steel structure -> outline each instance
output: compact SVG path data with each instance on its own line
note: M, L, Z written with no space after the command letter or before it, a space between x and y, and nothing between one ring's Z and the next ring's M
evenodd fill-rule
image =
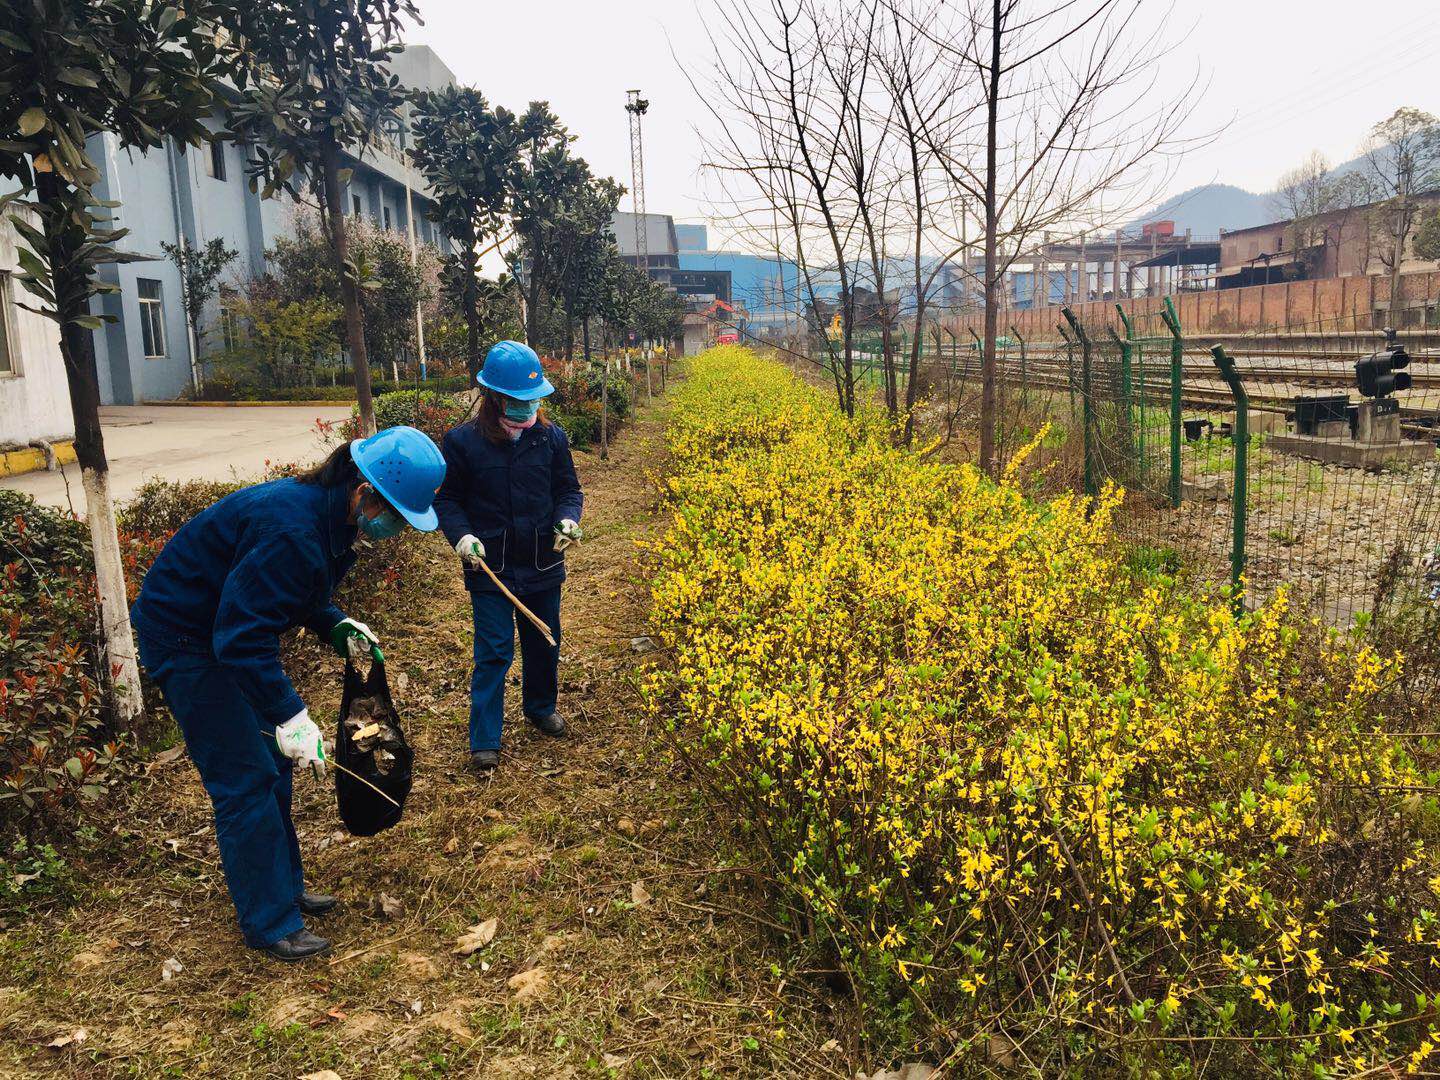
M642 273L648 274L648 229L645 218L644 174L642 136L642 118L648 109L649 102L640 96L641 92L637 89L627 91L628 98L625 109L629 116L629 126L632 162L632 197L635 219L637 265Z

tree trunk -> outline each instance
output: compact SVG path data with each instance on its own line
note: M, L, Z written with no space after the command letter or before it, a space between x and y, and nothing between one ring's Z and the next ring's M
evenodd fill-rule
M542 258L536 245L532 245L532 262L525 290L527 294L525 321L526 343L537 351L539 298L541 280L543 269Z
M74 450L80 467L94 558L101 631L104 649L103 664L112 693L116 718L128 730L144 709L116 519L110 491L108 469L98 411L99 393L92 331L68 322L61 331L61 344L75 428Z
M478 308L477 260L475 250L476 244L472 241L464 248L464 272L466 276L463 290L466 309L467 335L466 351L468 373L472 382L478 374L482 365L480 353L480 320Z
M361 437L368 437L376 432L368 355L364 339L363 322L358 293L358 284L349 265L348 242L341 198L339 175L339 148L332 136L322 141L322 179L326 213L329 220L333 252L339 277L346 337L354 373Z
M1400 278L1406 235L1408 231L1408 193L1402 191L1394 231L1394 241L1390 279L1389 312L1388 322L1391 327L1397 329L1403 328L1399 310L1400 298Z
M608 392L609 358L607 354L604 361L604 370L602 376L602 384L600 430L601 460L608 459Z
M996 417L996 343L998 318L999 282L997 272L997 139L999 82L1001 75L1002 0L993 0L992 45L987 88L987 142L985 200L985 306L981 372L982 380L979 451L981 469L990 476L995 476Z

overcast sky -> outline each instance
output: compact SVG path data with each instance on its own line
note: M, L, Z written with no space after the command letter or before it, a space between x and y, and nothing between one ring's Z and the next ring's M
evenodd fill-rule
M1171 193L1214 180L1267 191L1281 173L1316 148L1336 163L1356 154L1369 126L1406 104L1440 115L1440 1L1423 0L1204 0L1175 7L1172 17L1176 47L1169 61L1181 86L1198 70L1210 83L1192 118L1193 132L1219 132L1214 143L1185 157ZM714 60L703 17L710 0L588 0L535 0L498 5L467 0L417 0L426 23L410 32L409 41L431 45L462 82L476 86L494 101L518 110L533 99L545 99L578 137L577 150L599 172L631 185L625 90L641 88L651 104L644 124L647 210L673 214L678 221L706 220L696 127L715 123L698 103L686 75L703 84Z

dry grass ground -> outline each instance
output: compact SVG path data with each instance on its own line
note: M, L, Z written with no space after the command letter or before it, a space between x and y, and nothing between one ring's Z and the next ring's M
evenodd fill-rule
M546 741L513 717L501 770L489 783L468 772L464 750L470 645L469 606L447 547L436 541L426 571L373 611L355 611L383 634L398 702L418 753L416 786L400 826L373 839L342 834L329 788L298 779L296 816L311 884L341 896L344 908L316 924L336 945L329 958L285 967L242 947L221 875L208 803L186 756L157 762L82 843L65 896L9 915L0 931L0 1075L300 1077L330 1069L339 1078L459 1076L501 1077L854 1075L855 1051L843 1002L786 971L786 953L746 872L726 862L724 834L644 723L632 685L643 658L630 645L645 629L643 570L635 541L655 526L654 470L660 466L658 407L625 433L607 462L580 454L590 536L566 586L562 708L571 716L572 738ZM333 716L339 700L339 666L308 645L292 668L314 715ZM494 940L466 958L454 950L466 928L496 919Z

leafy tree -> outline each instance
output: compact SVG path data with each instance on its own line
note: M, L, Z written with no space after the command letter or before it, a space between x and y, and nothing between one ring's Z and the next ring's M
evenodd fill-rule
M222 237L209 240L198 252L191 251L188 244L183 238L179 245L161 241L161 248L181 273L182 298L194 356L198 360L206 331L203 326L204 313L208 303L218 295L220 275L239 257L239 252L226 246Z
M543 227L544 243L551 256L552 295L564 307L563 351L567 359L572 358L575 320L580 319L587 337L586 351L588 356L588 319L599 313L602 295L608 278L608 265L617 253L610 225L625 189L611 178L588 180L578 188L552 221Z
M478 277L482 245L501 232L519 171L520 127L514 114L502 107L491 108L481 92L462 86L418 94L412 114L414 137L412 160L427 182L436 205L435 219L459 248L455 280L461 285L459 307L467 327L466 362L472 376L480 370L482 330Z
M397 234L378 228L361 218L350 217L343 220L347 248L357 281L366 354L380 362L396 360L414 345L414 305L429 298L428 276L438 275L438 255L430 245L420 245L416 264L412 264L409 245ZM298 217L293 236L280 238L267 254L270 273L249 290L252 296L272 298L281 302L303 302L319 295L332 303L338 319L334 332L337 341L345 335L343 299L329 236L313 218Z
M542 291L550 279L552 254L547 245L547 230L561 210L591 178L587 163L570 155L570 145L575 139L543 102L533 102L520 119L521 163L511 198L511 213L514 230L521 242L511 254L512 273L524 278L526 340L533 345L538 344Z
M294 300L284 300L264 295L239 297L232 301L231 309L235 317L243 321L246 329L244 340L221 357L221 364L240 367L258 377L264 386L276 388L303 385L314 381L315 366L333 352L338 343L335 331L340 311L335 301L322 297Z
M1419 109L1402 107L1372 128L1369 148L1365 156L1366 173L1379 206L1372 209L1372 220L1386 243L1379 259L1389 272L1392 321L1398 316L1399 280L1406 245L1411 235L1420 206L1415 197L1440 182L1440 119Z
M346 340L353 364L362 434L372 434L375 427L359 280L349 249L341 190L350 172L342 166L342 149L365 144L383 124L394 120L406 94L385 63L398 48L401 18L420 19L412 0L257 0L241 7L231 23L248 63L238 78L243 98L229 111L233 135L253 145L252 181L268 198L283 189L297 195L296 181L307 180L319 198L340 284Z
M1421 259L1440 262L1440 210L1433 210L1422 216L1412 242L1412 249L1416 256Z
M116 227L110 212L119 204L102 202L93 194L101 173L87 151L87 139L108 131L123 150L146 151L162 148L167 137L198 147L207 136L202 120L215 107L217 78L223 63L211 22L224 14L218 6L201 0L181 8L144 0L0 0L0 173L19 186L0 203L33 196L33 213L17 211L9 215L20 236L21 285L38 303L36 310L57 322L74 420L76 456L80 465L94 553L101 621L117 712L122 721L132 721L143 707L98 407L99 393L93 334L105 319L90 312L92 297L118 291L118 284L100 278L102 266L143 258L118 249L127 229Z

